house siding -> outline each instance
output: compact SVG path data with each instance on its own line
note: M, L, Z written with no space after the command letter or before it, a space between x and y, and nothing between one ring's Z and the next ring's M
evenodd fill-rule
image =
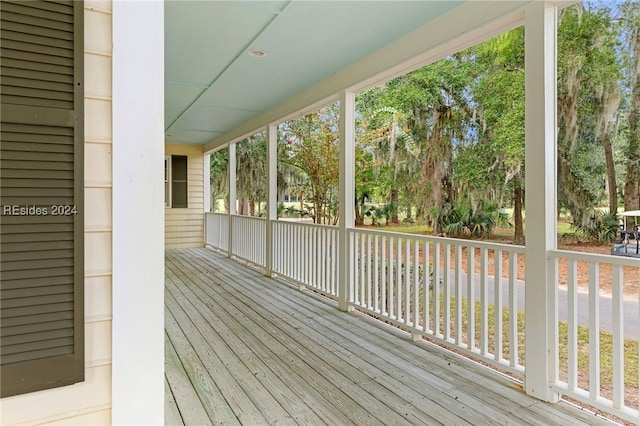
M165 144L165 155L180 155L187 156L188 180L188 208L165 208L165 248L203 247L204 243L204 176L203 163L204 159L203 148L199 146L172 144Z
M111 292L111 233L112 229L111 202L112 169L111 160L111 63L112 45L111 26L112 20L111 3L107 1L85 1L85 207L85 381L73 385L0 399L0 425L23 424L62 424L66 425L111 424L111 317L112 313Z

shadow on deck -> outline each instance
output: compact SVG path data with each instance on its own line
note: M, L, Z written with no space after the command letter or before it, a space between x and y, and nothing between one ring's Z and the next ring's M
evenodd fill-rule
M165 410L166 424L204 425L209 424L321 424L340 425L353 424L390 425L419 424L474 425L504 424L549 425L612 424L600 418L563 402L553 405L539 401L524 394L520 385L498 374L425 343L413 344L408 334L357 313L340 312L333 303L263 276L260 272L242 265L208 249L180 249L166 251L165 282Z

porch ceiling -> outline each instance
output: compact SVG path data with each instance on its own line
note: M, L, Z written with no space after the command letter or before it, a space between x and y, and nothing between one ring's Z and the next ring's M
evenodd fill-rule
M165 3L165 141L173 143L206 144L236 127L320 82L403 36L457 7L463 1L171 1ZM268 55L254 58L247 53L250 49L264 50Z

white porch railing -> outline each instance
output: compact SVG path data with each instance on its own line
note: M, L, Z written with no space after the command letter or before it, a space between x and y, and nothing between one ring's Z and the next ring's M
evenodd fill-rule
M227 214L217 213L205 213L205 244L220 250L228 252L229 246L228 247L229 227L229 217Z
M630 352L638 353L640 305L638 293L632 299L624 297L624 286L639 286L640 263L638 259L554 250L548 252L548 260L553 279L551 283L557 305L552 313L555 317L551 324L555 325L548 335L554 336L556 352L550 359L555 376L551 384L555 391L594 406L631 422L640 424L639 395L639 359L628 356ZM611 280L611 295L601 295L600 284L602 280ZM558 273L560 266L567 268L567 283L559 282ZM589 272L580 275L580 270Z
M233 228L231 249L232 255L260 266L264 267L266 259L266 219L248 216L231 215L231 224ZM209 246L222 251L229 252L229 215L221 213L205 213L205 245Z
M249 216L232 215L232 255L250 262L261 267L265 267L266 257L266 219L257 217Z
M273 271L279 275L294 281L302 285L313 289L333 299L337 299L338 293L338 228L333 226L283 221L273 221L274 260Z
M423 335L520 377L525 370L521 362L524 340L519 335L525 331L518 326L518 311L523 310L523 283L517 281L517 269L519 258L524 256L524 247L403 234L388 232L355 229L349 231L352 250L354 298L351 303L358 308L411 330L415 338ZM474 255L468 257L468 262L463 262L463 250Z
M348 303L353 307L410 330L416 339L423 336L524 379L524 247L351 228L348 232L350 252L347 257L351 272L350 280L353 297ZM629 346L638 352L640 305L638 292L631 300L624 297L623 286L639 285L640 263L637 259L552 250L548 254L552 308L549 312L555 326L548 332L554 349L549 359L554 376L549 383L553 390L634 423L640 420L638 402L640 360L629 357ZM273 228L273 273L334 299L338 299L339 227L276 220L269 223ZM232 215L232 254L262 267L266 266L266 219ZM229 229L228 215L206 213L206 244L227 252ZM600 282L611 280L612 296L600 294ZM624 382L630 371L636 377ZM557 276L566 276L566 282L560 282ZM559 274L559 268L566 268L566 273Z

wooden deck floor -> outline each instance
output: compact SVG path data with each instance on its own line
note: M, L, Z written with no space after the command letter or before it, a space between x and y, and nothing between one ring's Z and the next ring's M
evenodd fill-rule
M457 425L553 425L612 424L591 414L564 403L552 405L527 397L516 383L424 344L412 344L408 335L356 313L342 313L332 304L274 280L208 249L180 249L166 251L165 418L168 425L240 424L247 425L271 424L330 425L364 424L377 425L432 424Z

